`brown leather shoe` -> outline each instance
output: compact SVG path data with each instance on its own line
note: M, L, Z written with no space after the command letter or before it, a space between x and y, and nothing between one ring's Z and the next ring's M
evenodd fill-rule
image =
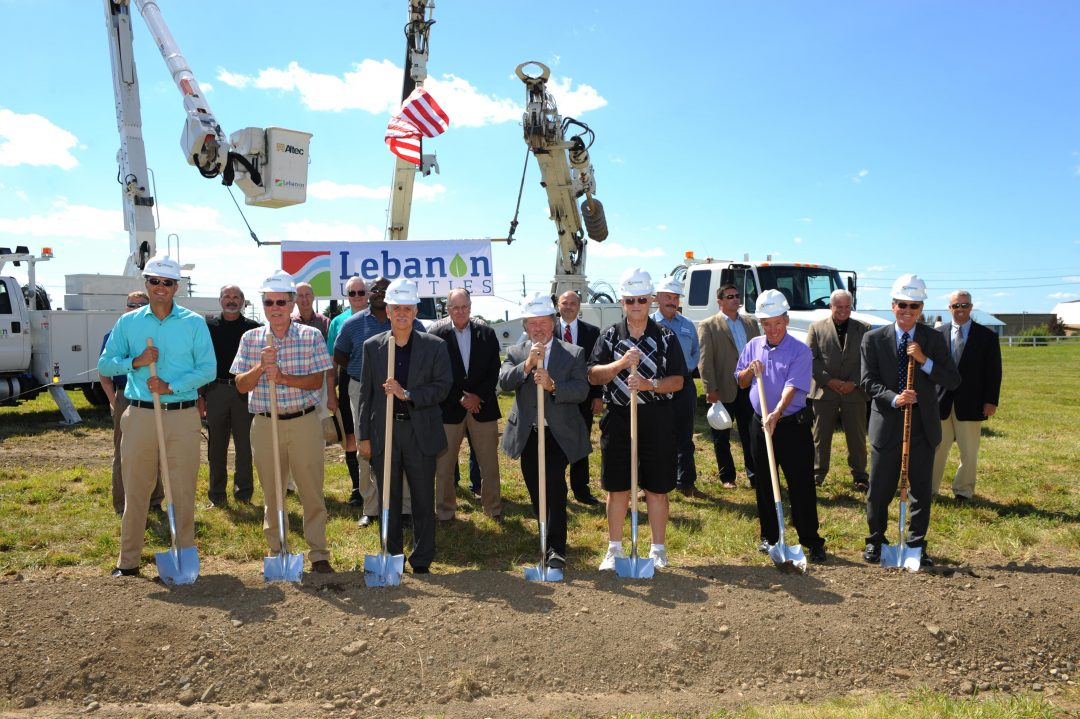
M320 560L318 561L312 562L311 567L312 572L323 574L330 574L336 572L327 560Z

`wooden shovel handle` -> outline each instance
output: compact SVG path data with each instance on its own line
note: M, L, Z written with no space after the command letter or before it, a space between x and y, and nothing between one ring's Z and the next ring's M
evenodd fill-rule
M160 395L152 391L157 439L158 445L159 464L166 502L167 506L173 504L163 423ZM157 378L156 361L151 361L149 366L151 378ZM147 347L154 347L153 339L148 337L146 341Z

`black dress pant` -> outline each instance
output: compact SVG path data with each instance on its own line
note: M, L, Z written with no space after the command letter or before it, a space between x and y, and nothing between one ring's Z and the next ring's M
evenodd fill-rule
M387 549L390 554L401 554L403 550L403 537L401 519L402 497L402 481L408 481L411 495L412 520L414 545L408 560L412 567L426 568L432 563L435 553L435 525L436 521L434 505L436 456L421 453L412 422L408 420L394 420L391 452L390 485ZM376 480L382 504L384 455L372 456L371 468Z
M545 429L546 486L547 514L546 527L548 548L566 557L567 518L567 490L565 475L568 459L549 429ZM539 489L538 434L535 427L530 434L520 458L522 472L530 497L534 513L539 519Z
M913 417L909 461L909 478L907 532L906 544L913 547L924 547L930 519L932 466L936 447L930 445L923 431L920 413L915 410ZM887 540L890 504L896 494L899 483L902 452L902 434L895 446L881 447L871 444L869 489L866 500L869 535L865 541L878 547ZM893 539L898 539L894 532Z
M215 503L224 503L227 499L228 472L227 468L228 446L231 437L234 446L235 464L233 480L233 495L239 501L249 501L253 494L253 479L250 431L253 415L249 412L247 396L239 393L234 385L216 381L208 385L204 396L206 404L208 435L208 461L209 471L208 498Z
M791 519L801 544L809 548L825 545L818 532L819 525L816 503L816 488L813 477L814 455L811 425L808 412L806 422L785 421L777 424L773 434L774 455L787 483L791 508ZM756 467L760 468L756 483L756 497L762 538L774 545L779 539L779 529L772 488L765 432L758 417L754 414L754 420L750 426L751 440Z
M585 498L593 496L589 487L590 479L590 469L589 458L587 456L571 464L570 471L570 486L575 498ZM579 406L582 417L585 423L587 436L591 436L591 432L594 419L591 406L593 401L590 399Z
M755 416L749 397L749 388L739 389L735 401L723 403L734 423L739 435L747 477L752 485L756 482L755 463L750 440L750 428ZM736 477L735 465L730 446L730 429L722 430L711 429L713 445L719 472L719 477L722 482L734 482ZM768 474L763 474L764 482L769 482ZM763 465L767 470L767 463Z
M686 375L684 379L683 387L673 395L672 403L677 459L676 485L680 488L694 488L697 477L694 449L693 434L696 411L697 389L692 376Z

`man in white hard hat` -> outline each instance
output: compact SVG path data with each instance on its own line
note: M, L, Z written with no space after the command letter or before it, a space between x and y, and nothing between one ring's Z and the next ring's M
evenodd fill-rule
M267 325L244 333L231 369L236 376L237 391L248 394L248 409L254 416L251 429L253 455L265 502L263 530L272 557L281 552L277 507L278 497L286 492L286 478L291 475L303 508L303 532L309 548L308 556L313 573L333 573L326 536L327 513L324 496L324 445L322 427L317 411L321 401L320 393L327 371L334 366L318 329L293 322L291 316L295 306L295 284L290 274L279 270L262 282L260 290ZM276 480L270 393L271 383L275 385L277 404L277 425L280 483Z
M787 333L789 305L784 295L777 290L766 290L757 297L755 314L764 335L749 340L734 371L738 386L749 389L756 421L751 424L751 444L759 474L755 487L761 539L759 550L765 552L780 539L772 487L766 434L771 435L777 465L787 482L793 522L800 543L807 548L810 562L821 563L826 561L825 540L820 536L816 502L816 488L813 478L813 440L811 431L813 413L806 402L812 379L812 355L808 347ZM759 382L763 388L769 412L765 413L760 401Z
M113 577L138 575L150 496L156 483L160 465L153 396L160 395L171 492L176 524L176 542L179 549L194 547L194 499L200 455L201 426L197 405L198 389L215 378L214 349L203 317L174 303L181 277L179 264L166 255L157 255L146 263L143 274L150 305L125 314L118 319L97 365L100 376L127 375L124 394L130 402L121 419L121 460L125 501L121 529L121 551ZM156 362L157 377L150 378L150 364Z
M568 464L587 457L592 448L579 406L588 397L590 386L586 376L586 352L579 346L554 337L555 311L550 295L536 291L522 306L523 323L528 339L509 348L499 376L499 389L504 392L515 392L515 402L506 423L502 443L503 451L513 459L520 458L523 477L529 492L534 512L539 517L539 481L545 481L547 504L547 566L557 569L565 568L567 487L565 475ZM545 433L545 478L539 478L538 449L540 431ZM538 426L537 385L544 389L544 427Z
M854 487L864 493L868 487L866 436L866 408L868 397L859 385L861 373L861 340L871 327L851 317L854 296L846 290L838 289L830 294L830 316L810 324L806 341L813 355L813 382L810 393L815 418L813 430L815 450L814 482L821 487L829 471L833 436L838 414L845 434L848 453L848 463Z
M630 404L632 391L637 390L638 414L638 483L644 491L652 537L649 555L657 568L668 566L665 543L669 506L667 494L675 487L676 473L675 428L671 399L683 386L687 368L679 341L671 331L658 325L648 315L654 285L649 274L641 268L632 268L622 274L620 292L625 318L602 332L589 360L588 380L592 385L603 385L606 410L601 420L601 484L608 493L607 506L609 545L600 570L614 569L615 559L624 556L622 544L623 528L630 500L631 479Z
M913 404L909 465L909 515L907 545L923 548L922 564L933 566L933 561L926 551L926 533L929 526L933 456L942 434L937 393L939 389L955 390L961 378L942 335L918 321L927 295L925 282L915 274L905 274L896 280L892 289L892 309L896 322L865 334L861 345L862 369L860 384L873 401L868 435L871 447L869 489L866 502L869 533L863 559L871 563L880 562L880 545L887 541L888 509L899 483L903 438L903 408ZM914 387L905 386L908 360L915 361Z
M939 397L943 436L935 455L932 490L937 495L944 473L953 440L959 448L960 463L954 476L951 487L955 501L962 503L971 501L974 495L977 462L982 422L995 415L999 403L1002 368L999 340L994 332L971 319L973 306L971 293L965 290L958 290L950 296L949 307L952 319L938 330L946 340L961 376L961 385L954 391L939 391Z
M672 276L663 278L656 288L655 297L658 310L651 315L651 319L659 325L671 330L678 340L684 356L686 371L682 388L672 396L672 409L675 425L677 463L676 486L683 495L690 497L704 497L696 488L697 474L694 453L693 433L696 410L697 389L691 373L698 364L700 355L699 341L696 326L679 312L680 300L683 294L683 283Z
M391 554L401 554L403 549L401 512L403 472L411 490L414 547L407 560L415 574L427 574L435 555L435 522L434 501L436 456L446 448L447 440L442 421L441 403L448 395L453 382L446 342L415 327L419 289L414 281L399 278L390 283L384 295L391 324L391 330L374 336L364 342L357 428L358 452L370 462L379 489L382 493L384 452L390 452L390 498L380 497L389 507L387 550ZM387 408L386 398L393 396L392 441L388 446L384 433ZM395 364L392 376L388 376L389 342L395 342Z

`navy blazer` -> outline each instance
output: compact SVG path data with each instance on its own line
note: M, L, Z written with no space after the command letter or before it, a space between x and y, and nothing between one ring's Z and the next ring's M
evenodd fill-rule
M982 409L984 404L998 405L1002 378L1002 366L999 339L993 331L972 321L969 328L969 334L958 365L961 381L960 386L954 390L939 389L940 416L943 420L948 418L954 408L957 419L963 421L982 421L986 419ZM945 323L938 329L951 349L952 323Z

